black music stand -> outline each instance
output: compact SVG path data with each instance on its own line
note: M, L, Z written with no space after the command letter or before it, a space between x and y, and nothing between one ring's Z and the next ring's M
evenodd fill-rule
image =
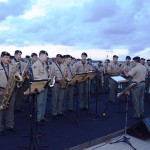
M89 88L90 90L90 80L94 79L96 77L97 73L92 71L87 73L86 72L86 76L83 78L83 82L85 82L87 79L88 83L88 109L89 111L89 107L90 95ZM96 104L97 104L97 103L96 102ZM97 107L96 106L96 108L97 108Z
M38 145L35 144L34 139L34 138L36 139L38 144L39 144L38 135L36 130L35 136L33 133L33 124L34 118L33 120L33 115L34 101L35 101L37 100L33 100L33 95L41 92L46 84L47 82L47 80L32 80L30 83L29 87L24 93L24 95L29 95L29 98L30 112L29 116L30 120L30 141L29 146L18 146L21 148L29 150L36 150L38 149ZM36 120L37 122L37 114L35 114ZM48 147L47 145L45 146L41 146L44 147ZM37 131L37 128L36 129Z
M131 90L135 85L136 87L136 83L133 83L129 85L123 92L119 93L118 93L117 97L119 98L124 95L126 95L126 102L125 117L125 125L124 132L125 132L123 137L119 139L116 141L109 143L112 144L122 142L126 143L127 144L133 148L135 150L137 149L133 147L129 140L131 138L127 137L127 130L128 116L128 102L129 90Z
M120 84L124 82L128 82L129 81L121 76L113 76L110 78L116 82L116 83ZM104 111L99 115L102 116L104 118L109 117L109 115L105 112L109 109L110 103L111 102L107 101L106 104ZM120 108L121 106L120 101L119 99L118 108L118 109L120 113Z
M76 90L78 90L78 85L81 81L82 82L83 79L86 75L86 73L80 73L82 74L77 74L73 77L69 83L69 85L74 86L75 86ZM76 99L76 121L78 125L78 127L80 127L79 122L79 103L78 96ZM77 96L77 94L75 95Z

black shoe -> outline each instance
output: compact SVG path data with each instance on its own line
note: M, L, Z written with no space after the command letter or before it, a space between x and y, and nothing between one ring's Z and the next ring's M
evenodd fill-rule
M16 109L15 112L18 113L22 113L23 111L19 109Z
M42 122L49 122L51 120L43 118L41 121Z
M73 111L74 113L74 110L68 109L68 112L72 113Z
M138 120L142 118L137 116L133 116L129 118L133 119L137 119Z
M6 128L7 131L15 132L17 131L13 128L9 127Z
M53 120L54 119L58 119L58 116L56 115L52 115Z
M43 126L43 123L41 121L37 121L37 125L39 126Z
M0 136L3 136L4 134L4 130L0 131Z
M63 114L58 114L58 117L64 117L65 116L64 112Z

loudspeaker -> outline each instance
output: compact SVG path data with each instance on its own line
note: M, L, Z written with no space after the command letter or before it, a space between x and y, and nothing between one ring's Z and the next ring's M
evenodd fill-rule
M146 140L150 138L150 117L148 118L146 118L139 122L127 129L127 134L128 134L134 137L144 140Z

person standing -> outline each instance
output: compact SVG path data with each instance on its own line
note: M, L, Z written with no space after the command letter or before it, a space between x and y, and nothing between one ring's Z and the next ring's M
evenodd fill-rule
M143 100L144 100L145 83L145 79L147 71L146 67L142 64L140 62L140 56L139 58L138 56L133 58L133 62L135 67L133 68L128 72L126 72L126 76L131 76L132 78L132 82L137 84L135 85L137 86L133 87L132 92L132 98L134 109L134 114L133 118L139 119L144 117L144 104Z
M10 61L10 54L7 52L5 51L1 53L0 71L0 104L1 104L4 94L5 89L8 81L12 80L16 80L13 78L14 79L10 79L10 75L12 72L13 65L9 63ZM14 89L11 90L13 90L10 101L9 106L6 110L0 110L0 136L4 135L4 129L6 126L6 130L10 131L14 131L14 112L15 98L15 94ZM4 121L4 116L6 117ZM5 125L4 123L5 120Z
M44 50L41 50L39 53L39 59L37 59L37 61L32 64L32 68L33 76L34 80L48 80L49 76L49 72L46 64L48 53ZM46 107L47 97L48 89L46 86L43 91L37 95L37 117L38 125L42 125L42 121L43 122L49 121L45 118L45 113Z
M79 105L81 110L88 111L88 82L87 80L84 82L79 83L78 89L79 93ZM76 74L81 73L86 73L93 70L93 67L92 66L88 64L87 59L87 55L84 51L81 55L81 60L74 64L74 70Z
M118 76L120 72L118 61L118 56L116 55L113 56L113 61L108 64L108 66L107 71L110 77L109 80L110 87L109 102L114 103L115 101L115 100L116 94L115 96L118 86L117 82L112 79L111 77L116 76Z

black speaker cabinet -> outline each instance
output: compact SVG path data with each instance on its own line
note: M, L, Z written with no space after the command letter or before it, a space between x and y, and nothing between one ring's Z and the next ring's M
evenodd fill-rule
M146 118L139 122L127 129L127 134L128 134L134 137L144 140L146 140L150 138L150 117L148 118Z

